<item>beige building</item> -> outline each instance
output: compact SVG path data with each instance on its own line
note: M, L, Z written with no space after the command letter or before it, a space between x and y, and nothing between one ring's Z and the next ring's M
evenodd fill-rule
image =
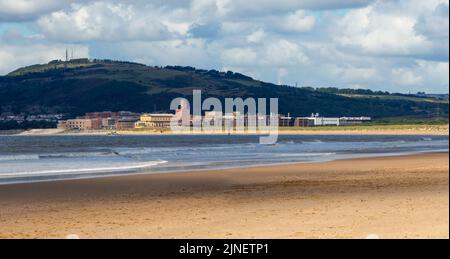
M67 120L65 123L65 128L67 129L71 129L88 130L101 129L102 125L102 121L99 119L70 119L72 120Z
M170 125L171 119L175 116L172 114L144 114L140 116L140 119L135 125L136 128L146 128L157 127L159 128L170 127Z

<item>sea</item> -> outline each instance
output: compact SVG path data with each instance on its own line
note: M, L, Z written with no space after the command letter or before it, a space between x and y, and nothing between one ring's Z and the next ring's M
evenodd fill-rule
M45 181L50 181L135 174L152 174L246 167L282 164L319 162L357 158L388 156L449 151L449 136L403 135L281 135L275 145L260 145L258 136L240 135L162 135L140 136L62 136L0 136L0 185Z

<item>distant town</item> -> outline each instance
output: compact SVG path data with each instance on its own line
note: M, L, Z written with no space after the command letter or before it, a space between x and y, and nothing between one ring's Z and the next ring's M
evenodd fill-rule
M87 113L83 116L79 116L75 118L66 118L66 115L62 114L22 115L0 115L0 122L29 123L37 122L40 123L53 123L58 129L71 130L124 130L154 128L169 128L171 121L176 114L166 113L139 113L128 111L120 111L118 112L106 111L94 112ZM307 117L296 117L289 115L278 115L278 123L279 127L306 127L329 126L340 126L361 124L372 121L371 117L324 117L317 113L314 113ZM227 115L215 112L207 112L197 120L204 122L206 120L213 126L214 121L221 120L223 121L222 125L225 125L226 121L231 122L235 127L240 116L243 118L245 128L249 125L248 115L241 115L237 112ZM265 121L270 124L270 115L257 115L257 121ZM190 125L192 126L197 119L190 114ZM182 111L178 109L177 113Z
M136 113L128 111L113 112L109 111L103 112L95 112L87 113L83 116L78 117L74 119L58 120L57 128L68 130L125 130L134 129L157 128L170 128L171 121L176 114L164 113ZM371 117L322 117L317 113L307 117L293 117L289 115L278 115L278 123L279 127L306 127L351 125L360 124L371 121ZM214 112L207 112L199 119L202 121L208 120L208 124L218 120L223 120L223 126L226 120L231 121L235 127L240 115L237 111L229 115L224 115ZM269 115L262 116L258 115L258 121L265 120L269 124L270 119ZM249 122L247 114L243 115L244 126L247 127ZM192 126L196 118L190 115L190 125Z

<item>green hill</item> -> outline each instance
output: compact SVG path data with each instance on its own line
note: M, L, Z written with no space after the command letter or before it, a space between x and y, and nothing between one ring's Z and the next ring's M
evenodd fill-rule
M67 62L55 61L42 65L35 65L18 69L5 76L0 77L0 113L9 112L16 114L65 113L74 116L93 111L113 111L126 110L138 112L168 111L170 102L173 98L184 97L191 99L193 88L202 90L203 98L212 97L262 97L269 98L278 97L280 113L302 116L315 112L328 116L370 116L377 118L401 117L406 118L435 118L438 114L444 118L448 118L448 100L442 100L379 92L351 90L345 91L330 91L325 89L301 88L276 85L259 81L238 73L196 69L191 67L153 67L135 63L104 60L95 60L79 59Z

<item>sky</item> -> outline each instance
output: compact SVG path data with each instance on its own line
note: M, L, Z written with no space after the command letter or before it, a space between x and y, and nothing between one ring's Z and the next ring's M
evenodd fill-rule
M65 58L65 49L73 50L74 58L100 58L138 62L154 66L178 65L243 73L259 80L280 84L319 87L360 88L405 93L423 91L430 93L448 93L449 81L449 0L223 0L130 0L126 1L110 0L0 0L0 76L20 67Z

